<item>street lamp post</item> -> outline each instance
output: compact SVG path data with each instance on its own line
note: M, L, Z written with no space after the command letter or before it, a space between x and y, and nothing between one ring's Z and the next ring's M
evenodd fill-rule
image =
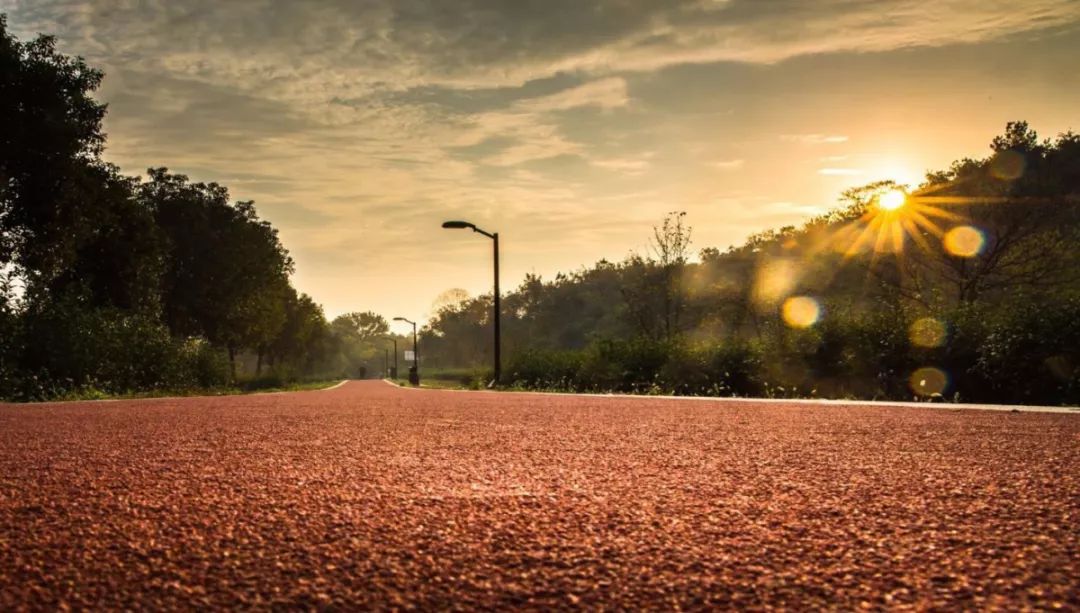
M409 376L410 385L419 386L418 358L417 323L402 317L394 317L393 321L400 321L411 324L413 326L414 348L414 354L413 365L410 369Z
M397 341L396 337L385 337L385 340L389 340L393 342L394 348L394 361L392 369L390 371L390 379L397 379L398 367L398 350Z
M493 303L494 351L494 377L490 386L496 386L501 380L501 301L499 283L499 233L489 233L468 222L462 221L446 221L441 226L447 229L470 229L493 240L494 268L494 298Z

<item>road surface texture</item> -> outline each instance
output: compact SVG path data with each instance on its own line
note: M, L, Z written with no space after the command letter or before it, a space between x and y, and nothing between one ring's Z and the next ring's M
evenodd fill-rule
M821 406L414 390L368 380L330 390L270 395L37 405L0 405L0 608L363 608L701 608L712 607L1080 608L1080 415L858 406Z

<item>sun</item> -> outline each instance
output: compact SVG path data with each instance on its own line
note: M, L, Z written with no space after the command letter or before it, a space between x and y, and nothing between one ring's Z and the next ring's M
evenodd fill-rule
M845 225L832 232L828 243L849 257L869 250L876 254L891 252L897 254L904 252L904 244L910 240L925 251L931 250L930 237L942 239L945 233L939 222L960 222L959 216L935 205L936 201L920 192L910 193L895 185L885 186L872 199L860 218Z
M884 192L878 196L878 206L885 211L895 211L901 208L907 202L907 196L902 190L896 189L891 189Z

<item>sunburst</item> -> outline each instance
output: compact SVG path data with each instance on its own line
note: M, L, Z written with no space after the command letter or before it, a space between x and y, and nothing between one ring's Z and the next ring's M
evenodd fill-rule
M872 248L874 254L889 253L902 253L908 237L924 250L931 250L926 234L942 239L945 233L942 223L962 220L960 216L939 206L941 200L915 193L908 193L896 187L888 187L875 194L866 210L860 218L842 227L833 235L831 243L849 258Z

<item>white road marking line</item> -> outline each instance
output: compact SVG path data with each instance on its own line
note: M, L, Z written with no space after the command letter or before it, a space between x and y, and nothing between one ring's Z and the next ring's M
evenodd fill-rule
M608 398L617 399L722 402L750 403L755 404L798 404L814 406L858 406L912 408L947 410L979 410L1051 413L1080 415L1080 407L1060 407L1029 405L959 404L945 403L824 399L780 399L732 397L678 396L663 395L605 394L503 390L471 390L436 388L424 388L406 387L384 379L387 384L404 390L464 393L509 393L527 395L562 396L586 398Z

